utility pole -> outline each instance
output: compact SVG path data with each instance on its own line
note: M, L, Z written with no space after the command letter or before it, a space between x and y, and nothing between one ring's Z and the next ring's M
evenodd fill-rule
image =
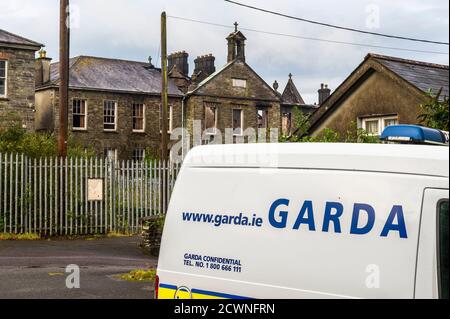
M162 63L162 101L162 124L161 155L161 159L166 162L168 158L168 101L168 76L167 45L167 19L166 14L167 13L163 12L161 18L161 49L162 57L161 55Z
M60 75L59 98L59 116L60 114L59 125L58 150L59 156L63 158L67 157L68 124L69 87L69 67L70 33L69 18L70 20L69 5L69 0L60 0L60 56L59 71Z
M163 170L163 180L161 184L162 203L161 204L161 213L166 213L168 205L168 160L168 72L167 49L167 17L166 12L163 12L161 16L161 54L162 80L161 101L162 105L161 112L161 116L162 120L161 127L162 132L161 137L161 159L164 163L163 165L166 169Z

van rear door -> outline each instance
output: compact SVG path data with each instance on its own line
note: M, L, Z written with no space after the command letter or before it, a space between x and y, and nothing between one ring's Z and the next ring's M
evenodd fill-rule
M449 212L449 190L437 189L426 189L424 193L419 240L416 279L416 285L415 298L422 299L448 299L449 289L449 267L448 263L449 251L449 222L448 218Z

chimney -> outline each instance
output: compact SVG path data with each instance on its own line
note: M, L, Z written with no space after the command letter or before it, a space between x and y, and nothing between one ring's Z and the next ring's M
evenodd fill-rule
M277 93L279 88L279 83L275 80L275 82L273 84L273 88Z
M331 94L331 90L329 89L327 84L323 84L322 82L321 87L318 91L319 95L319 105L322 105L324 101L328 99L328 98Z
M194 62L195 62L195 67L194 74L198 76L201 72L201 78L205 78L212 74L216 71L215 62L215 57L211 54L203 56L199 56Z
M178 71L182 73L185 77L189 75L189 66L188 59L189 55L187 52L183 51L181 52L177 52L170 55L169 54L168 61L168 68L169 72L174 68L172 67L176 66Z
M39 56L35 61L35 83L36 87L44 85L50 82L50 67L52 59L51 58L47 58L46 53L47 52L43 49L39 51Z

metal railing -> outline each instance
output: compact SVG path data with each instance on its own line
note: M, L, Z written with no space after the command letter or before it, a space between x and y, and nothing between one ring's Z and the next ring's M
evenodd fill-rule
M38 233L46 236L69 235L103 234L112 232L127 233L138 233L140 218L166 213L163 208L168 206L165 201L169 199L179 171L179 165L157 161L147 162L121 161L117 162L98 158L29 158L21 154L0 154L0 232L17 234L24 233ZM88 201L88 179L102 179L102 201Z

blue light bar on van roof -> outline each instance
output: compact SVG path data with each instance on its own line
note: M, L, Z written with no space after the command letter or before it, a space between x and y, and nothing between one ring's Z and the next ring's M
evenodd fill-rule
M381 140L388 142L410 143L415 144L421 144L442 145L449 146L449 134L450 133L434 129L419 126L411 125L393 125L395 126L390 126L385 129L381 136Z

